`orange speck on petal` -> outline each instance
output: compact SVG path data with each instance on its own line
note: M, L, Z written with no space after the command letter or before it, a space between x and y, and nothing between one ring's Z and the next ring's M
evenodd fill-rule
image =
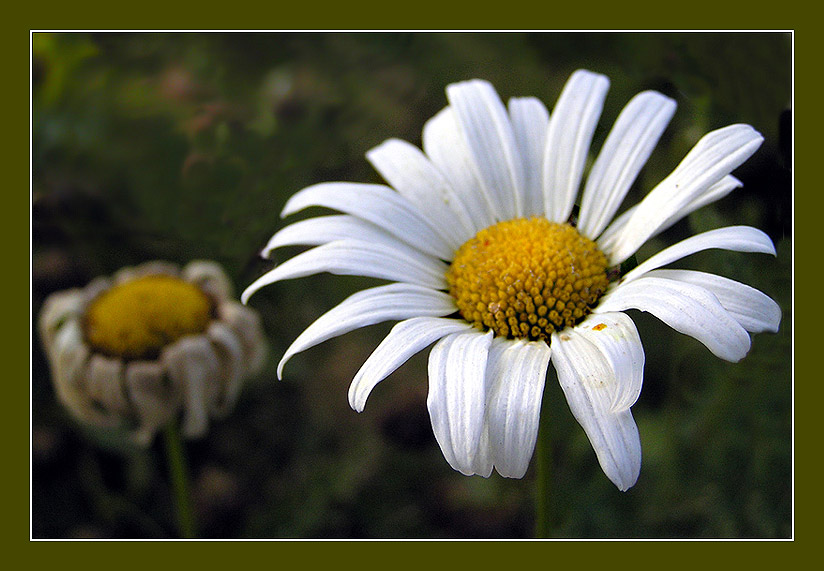
M607 325L603 323L598 323L600 324L595 325L592 329L596 331L600 331L606 328L608 326Z

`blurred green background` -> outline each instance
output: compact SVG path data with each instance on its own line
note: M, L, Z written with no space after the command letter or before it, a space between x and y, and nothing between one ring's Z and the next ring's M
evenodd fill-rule
M545 397L552 440L552 535L561 538L785 538L792 534L792 275L791 158L792 37L779 33L35 33L32 37L32 310L35 317L47 295L146 260L214 259L223 264L239 291L273 264L257 256L269 237L286 223L278 215L288 196L311 183L329 180L380 182L363 153L391 136L419 144L423 123L445 105L445 85L475 76L491 80L502 97L536 95L551 109L567 76L580 66L609 75L612 85L593 147L597 149L623 105L639 90L654 88L678 100L678 112L624 205L633 204L666 175L704 132L735 122L749 123L766 136L760 151L735 173L745 186L716 204L703 208L643 247L639 259L691 233L725 225L748 224L765 230L776 243L779 257L712 251L694 255L678 265L715 272L758 287L783 305L780 333L757 335L748 358L737 364L722 362L691 338L678 334L647 314L634 313L647 355L644 390L633 410L641 434L644 458L639 482L622 494L605 477L551 373ZM392 324L377 325L327 342L292 359L280 383L274 366L290 342L315 318L353 292L375 281L324 274L265 287L249 304L262 312L272 351L265 371L247 383L234 414L212 426L205 439L186 443L201 537L213 538L530 538L534 519L534 465L523 480L467 478L449 468L433 439L426 409L426 352L413 358L375 390L361 415L349 409L346 394L353 375ZM162 439L143 452L76 425L56 401L40 343L33 338L31 393L32 536L36 538L171 538L176 532ZM275 261L284 260L298 249L277 251Z

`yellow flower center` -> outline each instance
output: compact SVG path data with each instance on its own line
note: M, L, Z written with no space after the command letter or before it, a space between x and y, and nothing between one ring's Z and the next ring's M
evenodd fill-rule
M446 275L450 294L454 297L463 319L480 327L491 329L500 337L546 340L552 333L574 325L587 315L608 286L607 259L593 241L583 236L573 226L551 222L542 217L516 219L498 223L481 231L460 247Z
M192 284L172 276L160 275L149 275L116 286L104 292L91 303L87 311L85 323L87 340L92 347L102 353L127 359L156 358L163 347L186 335L201 333L205 331L211 318L212 302L199 288Z

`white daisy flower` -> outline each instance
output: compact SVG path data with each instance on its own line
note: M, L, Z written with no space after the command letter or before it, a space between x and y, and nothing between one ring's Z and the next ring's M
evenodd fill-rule
M120 269L112 278L99 277L84 287L55 292L46 299L38 317L38 328L49 363L57 397L75 418L88 425L104 428L126 428L135 444L148 447L157 432L181 414L183 435L189 438L201 437L206 433L210 417L225 417L234 406L245 378L261 369L266 355L266 344L260 316L253 310L238 303L233 297L233 287L220 266L212 261L196 260L181 268L168 262L154 261Z
M259 288L281 280L325 272L373 277L395 282L356 293L311 324L284 353L277 374L291 357L332 337L381 321L400 320L358 371L348 392L352 408L361 412L372 389L414 354L434 343L429 358L428 408L435 437L448 463L463 474L489 476L494 468L502 476L520 478L526 473L535 446L547 366L552 362L571 411L588 436L604 472L619 489L627 490L637 481L642 456L639 434L631 412L642 387L644 352L636 327L625 309L647 311L680 332L696 338L718 357L735 362L747 355L751 332L777 331L781 317L778 305L763 293L736 281L702 272L659 269L699 250L715 248L776 254L771 240L759 229L741 226L723 228L696 235L661 251L622 276L619 267L649 239L698 208L722 197L741 184L730 173L757 150L763 137L749 125L735 124L710 133L700 140L677 167L638 204L615 218L621 203L675 111L675 101L651 90L636 95L622 111L582 184L590 144L609 85L607 77L580 69L570 77L550 115L539 99L513 97L505 107L489 82L474 80L447 86L448 106L424 125L423 151L401 140L389 140L366 153L368 159L390 186L332 181L305 188L287 200L283 217L315 205L342 213L312 218L285 227L272 237L262 254L287 245L317 246L279 265L252 283L241 296L244 303ZM581 187L579 220L569 221Z

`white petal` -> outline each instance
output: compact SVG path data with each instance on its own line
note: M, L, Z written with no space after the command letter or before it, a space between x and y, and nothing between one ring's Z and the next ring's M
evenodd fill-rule
M207 330L207 336L212 344L219 361L221 371L219 375L221 391L211 403L211 412L223 417L230 412L238 398L242 384L243 376L245 367L243 346L240 340L228 324L218 321L213 321Z
M80 420L93 424L104 425L108 424L108 419L95 408L86 390L85 377L90 351L84 340L83 332L79 320L72 319L57 329L54 335L51 348L50 362L53 381L56 393L60 401Z
M245 304L253 293L262 287L281 280L302 277L323 272L328 272L339 275L354 275L406 282L436 289L447 289L445 274L448 267L443 262L427 256L409 247L404 247L400 244L382 243L347 239L332 242L322 245L293 257L260 277L242 293L241 300Z
M615 394L625 392L625 388L618 385L623 382L612 367L609 359L596 344L574 329L551 335L552 361L557 371L559 381L571 411L584 430L597 455L600 465L607 476L621 491L626 491L637 481L641 463L641 446L638 431L629 409L614 410Z
M79 321L85 308L85 297L81 289L72 289L53 293L47 297L40 311L38 318L38 328L44 349L48 357L54 362L55 357L53 349L56 336L62 327L70 321Z
M751 341L748 333L724 308L715 296L702 287L687 283L677 282L672 280L646 276L625 284L621 284L602 298L596 312L622 311L633 308L651 313L674 329L698 340L717 356L727 361L736 362L743 358L749 350Z
M491 84L482 80L472 80L447 86L446 92L451 107L455 110L457 121L478 173L480 180L488 195L494 199L498 215L504 219L510 219L521 215L524 204L524 166L506 109Z
M609 87L609 80L605 76L584 70L577 70L568 80L551 115L548 127L543 166L543 188L546 218L555 222L566 222L570 215L578 192L593 134L602 110L605 97Z
M213 261L205 260L193 260L186 265L181 271L181 277L185 280L196 285L202 290L217 299L225 299L234 297L234 286L219 264Z
M605 142L590 172L583 192L578 227L581 233L593 239L601 233L617 210L629 189L649 157L676 109L675 101L654 91L647 91L636 95L622 111Z
M458 126L453 109L446 107L423 125L423 149L432 162L450 183L465 205L474 225L474 233L493 224L497 219L495 201L487 195L479 180L474 163Z
M535 342L496 340L491 351L487 368L490 389L487 399L487 420L489 439L495 469L504 477L522 478L526 472L533 453L538 433L541 405L547 369L550 360L551 350L543 341Z
M243 353L243 363L245 371L249 373L256 373L264 366L268 350L265 333L262 324L262 319L259 313L233 300L225 300L217 306L217 312L220 322L229 326L241 345Z
M219 362L210 343L205 336L188 336L181 339L165 348L160 359L164 365L172 382L180 388L183 397L184 415L182 430L186 437L195 438L202 436L208 428L208 412L210 408L210 396L219 393L219 388L213 386L217 383L219 372Z
M455 192L447 181L418 148L402 140L390 139L367 152L367 158L388 183L412 203L431 220L449 241L450 246L456 250L475 233L471 219L459 196Z
M181 398L180 387L168 382L163 365L158 361L132 361L126 366L125 375L125 384L130 400L134 405L139 421L139 426L134 434L134 439L143 446L148 446L157 431L166 425L177 413Z
M639 203L610 252L613 263L620 263L629 257L650 237L660 231L661 227L685 215L692 204L714 184L720 181L753 154L763 141L763 137L749 125L732 125L706 134L671 174L658 185Z
M757 333L766 331L777 332L781 319L781 308L774 300L758 290L742 283L723 277L708 273L686 270L655 270L645 275L652 277L664 278L698 285L708 290L717 297L721 304L743 328L752 333Z
M394 283L357 292L323 315L302 332L286 351L278 366L278 377L281 378L284 365L294 355L327 340L359 328L389 320L398 320L418 316L442 316L454 313L457 309L453 299L449 294L420 286L398 283Z
M293 223L283 228L273 235L261 253L261 257L268 258L274 249L286 246L302 245L311 246L320 245L340 239L353 238L365 241L386 241L389 236L387 232L369 222L350 215L330 215L310 218Z
M485 392L485 372L492 335L491 331L486 334L475 332L453 334L443 338L433 347L429 359L429 389L427 404L435 437L448 463L456 470L466 475L475 475L475 458L478 453L485 425L484 418L486 396Z
M448 335L472 330L472 326L461 320L432 317L413 317L395 325L387 336L364 363L353 379L349 389L349 402L351 407L358 412L363 412L367 398L376 385L393 372L410 358L434 342Z
M104 410L106 414L114 420L125 415L128 411L129 407L124 390L123 380L124 376L124 365L121 359L108 357L98 354L93 354L90 359L85 374L86 391L90 398Z
M601 312L592 314L574 328L576 333L591 342L608 362L615 375L616 384L607 388L614 389L611 399L610 411L617 412L628 409L636 402L640 394L643 382L643 373L645 358L642 342L632 319L624 313L618 312L611 313Z
M722 249L734 251L764 253L775 255L775 249L769 237L763 232L755 228L746 226L731 226L701 233L690 237L662 250L634 268L623 277L622 284L638 278L650 271L678 260L688 255L707 249Z
M338 182L329 182L311 186L300 191L289 198L281 214L284 217L309 207L316 206L333 209L369 221L405 242L448 261L455 251L438 231L412 203L390 188L382 185Z
M542 216L544 212L543 195L542 187L543 181L542 173L544 149L549 118L549 113L541 101L533 97L510 98L508 107L514 134L524 162L524 180L525 190L523 216Z
M672 215L665 221L658 228L648 239L664 231L684 217L701 207L721 199L733 190L742 186L741 182L731 175L727 175L719 181L694 198L691 202L678 212ZM611 259L618 240L638 206L636 205L627 210L615 219L597 240L599 248Z

